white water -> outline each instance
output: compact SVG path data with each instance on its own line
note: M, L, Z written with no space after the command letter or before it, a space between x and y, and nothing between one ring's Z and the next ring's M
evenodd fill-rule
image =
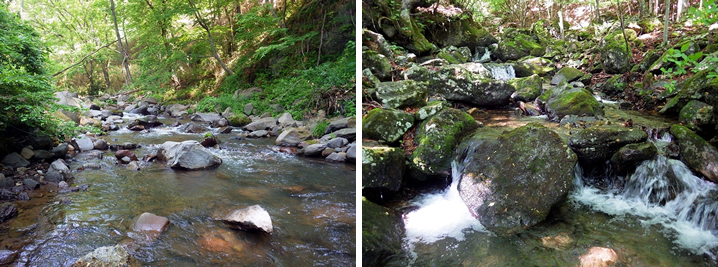
M451 186L442 192L420 196L412 201L413 205L420 206L417 210L411 211L404 216L404 221L406 232L405 243L412 247L414 243L420 242L425 243L432 243L442 239L450 237L459 241L464 240L464 236L465 230L470 230L488 232L480 222L471 215L468 208L460 197L458 190L458 185L460 173L456 163L452 161L452 175L453 180Z
M484 53L482 55L480 52L478 48L477 47L477 51L474 55L473 61L479 63L483 63L490 62L491 60L490 56L491 54L490 50L487 48L482 48L484 49Z
M494 79L499 80L506 81L511 79L516 78L515 71L512 65L504 64L484 64L484 65L491 73Z

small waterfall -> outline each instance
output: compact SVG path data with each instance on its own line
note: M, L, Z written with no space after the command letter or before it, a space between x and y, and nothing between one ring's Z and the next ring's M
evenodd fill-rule
M491 61L491 53L489 49L485 47L477 47L476 52L473 58L473 62L482 63L486 63Z
M713 252L718 246L718 186L695 176L683 162L658 155L655 159L642 162L634 172L625 177L625 185L619 189L601 190L584 184L581 175L580 167L577 167L576 178L576 189L571 197L579 203L585 204L596 210L616 216L631 215L639 217L644 225L660 225L669 230L668 234L677 245L698 254L705 254L715 258ZM666 141L670 142L670 137L667 133L653 141L659 149L666 146Z
M505 81L515 78L516 78L515 71L512 65L506 64L484 64L484 65L491 73L494 79Z

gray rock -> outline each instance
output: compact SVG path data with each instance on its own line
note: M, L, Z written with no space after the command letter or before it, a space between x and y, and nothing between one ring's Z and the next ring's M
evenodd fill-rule
M47 159L51 158L56 155L46 150L34 150L34 157L37 159Z
M4 222L14 217L18 214L18 211L16 207L11 203L6 203L0 203L0 223Z
M325 134L328 134L335 131L346 128L350 127L354 128L356 121L355 117L348 117L346 118L339 118L332 121L326 126L325 130Z
M569 83L577 80L583 76L584 74L583 72L575 68L569 67L564 67L555 74L551 80L550 84L553 85L557 85L563 82Z
M32 179L27 178L29 179L23 179L23 184L27 189L32 190L39 188L40 186L39 182L36 181Z
M8 265L15 261L16 258L19 253L19 251L14 251L8 250L2 249L4 250L0 250L0 265Z
M284 113L284 114L280 116L277 120L277 124L278 123L280 127L285 127L290 126L295 122L290 113Z
M81 152L84 151L88 151L94 149L94 145L92 140L90 138L83 135L81 135L76 138L72 139L74 144L76 144L75 148L79 148Z
M414 120L414 116L406 112L399 110L387 110L379 108L371 110L362 120L363 137L387 143L393 143L399 140L404 134L408 130L413 126Z
M13 179L7 178L1 173L0 174L0 189L5 188L9 188L15 186L15 183Z
M476 121L467 113L457 109L451 108L446 108L422 122L417 128L414 139L414 143L417 147L413 152L409 160L413 167L428 175L435 175L443 173L448 173L451 168L451 161L454 149L458 144L461 138L478 127Z
M333 132L328 135L330 137L334 138L339 137L344 138L350 141L351 142L355 141L356 137L356 128L345 128Z
M157 239L160 235L167 227L169 224L168 218L156 215L151 213L146 212L141 214L135 222L132 227L133 234L130 236L134 239L142 243L150 243Z
M422 106L427 95L428 90L427 87L428 82L419 82L411 80L401 80L403 81L389 82L384 82L377 85L376 92L377 97L381 100L384 108L395 109L416 106Z
M304 148L303 151L305 156L314 157L319 157L324 149L326 149L326 144L313 144Z
M572 135L569 139L569 147L577 154L580 161L588 166L593 166L604 163L609 159L623 146L634 143L641 143L645 141L648 136L646 132L640 129L613 125L602 125L600 126L592 126Z
M346 160L346 153L337 152L333 152L325 158L325 161L334 162L345 162Z
M258 230L272 234L273 228L271 218L268 212L258 205L254 205L249 207L232 211L232 212L222 218L221 220L231 226L246 230Z
M46 175L45 176L45 180L49 182L55 182L66 181L73 178L73 176L69 168L66 164L62 159L58 159L51 163L50 167L49 167Z
M109 146L108 147L108 143L103 139L98 139L94 142L93 143L94 149L103 150L107 150Z
M275 126L277 125L276 121L274 118L268 117L266 118L262 118L249 124L244 126L243 129L244 129L248 131L265 130L270 130Z
M264 130L257 130L252 132L246 137L253 138L261 138L268 137L269 133L268 131Z
M366 190L377 190L383 192L397 192L401 187L404 174L406 160L404 155L404 151L400 148L378 145L362 144L362 187ZM371 200L375 200L372 194L366 194ZM382 199L375 199L379 201Z
M55 156L60 158L64 158L67 153L69 149L68 145L67 143L64 143L60 144L51 150L50 152L54 154Z
M670 132L674 137L680 149L681 155L688 166L696 172L712 182L717 183L718 181L718 149L711 145L695 133L686 127L678 125L674 125L670 128Z
M347 160L347 161L351 162L355 162L356 158L356 152L357 148L356 143L352 143L347 146L346 154Z
M362 212L362 256L363 266L383 266L391 259L403 253L402 247L405 230L404 224L400 214L391 209L376 204L364 198L363 197L361 206Z
M275 141L275 145L290 147L295 147L303 141L307 140L311 136L310 132L303 128L288 128L279 135Z
M220 120L221 116L219 114L209 113L196 113L191 119L192 121L205 122L211 123L216 121Z
M189 114L187 112L188 106L180 104L171 104L173 105L169 105L166 109L170 115L170 116L177 117L181 116L185 114Z
M251 115L253 114L255 109L253 104L251 103L249 103L244 106L243 110L246 115Z
M326 144L328 148L340 148L348 144L349 143L347 139L346 138L338 137L333 139L332 138L329 142L328 140L327 144Z
M201 125L196 122L189 122L182 125L178 128L178 131L185 133L204 133L208 131L209 131L209 129Z
M168 141L162 144L158 156L161 160L166 161L168 166L172 168L189 169L191 170L215 167L221 164L222 160L216 156L213 155L198 142L193 140L179 142Z
M14 168L25 167L29 166L30 162L28 161L19 154L17 152L13 152L5 157L2 161L1 163L6 166L10 166Z
M121 245L114 246L110 246L100 247L89 253L76 261L72 266L73 267L100 266L115 266L138 267L140 266L139 261L133 256Z

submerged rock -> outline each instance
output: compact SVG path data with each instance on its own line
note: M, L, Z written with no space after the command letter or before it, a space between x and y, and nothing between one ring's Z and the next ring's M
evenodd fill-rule
M679 147L681 155L689 167L709 180L715 183L718 183L718 150L692 131L683 126L677 125L673 125L670 129L670 133L674 136Z
M157 239L162 232L166 229L169 224L168 218L156 215L151 213L146 212L141 214L132 226L132 230L134 234L133 238L141 242L146 243L150 243Z
M215 167L221 164L222 160L205 149L199 142L190 140L179 143L171 141L168 141L162 144L158 156L161 160L166 161L168 166L172 168L188 169L193 170Z
M79 259L71 267L81 267L92 266L103 267L116 266L139 267L140 265L139 261L133 256L121 245L114 246L107 246L98 248Z
M400 215L390 209L380 206L362 198L362 266L384 266L393 258L402 253L402 240L405 230L403 221Z
M221 220L231 226L244 230L257 230L272 234L273 228L271 218L268 212L258 205L254 205L246 208L235 210L222 218Z
M478 124L470 115L462 111L452 108L446 108L422 122L417 129L414 138L414 144L418 147L413 152L409 160L412 166L425 173L430 175L439 174L449 170L454 148L465 134L477 128Z
M51 163L45 176L45 180L49 182L53 182L58 183L62 181L68 181L74 178L68 166L62 159L58 159Z
M574 170L577 160L576 156L555 132L539 124L530 124L505 133L498 137L487 136L480 131L465 139L457 149L458 155L456 159L460 166L459 194L466 204L473 216L478 218L487 229L501 236L513 235L544 220L548 214L552 206L564 200L573 186Z

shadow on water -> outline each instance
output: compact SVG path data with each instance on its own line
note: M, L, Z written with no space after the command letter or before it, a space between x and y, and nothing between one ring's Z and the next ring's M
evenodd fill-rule
M210 151L224 160L217 169L194 171L172 170L160 162L141 163L142 169L138 171L126 170L125 166L116 164L113 152L105 152L101 159L79 155L69 162L73 170L87 162L95 162L101 164L101 169L75 172L75 184L90 184L88 191L57 195L50 193L42 199L49 204L35 209L36 223L18 218L10 231L20 239L30 240L29 244L14 248L21 250L15 263L19 265L44 266L68 266L81 257L99 247L131 242L131 226L140 214L148 212L169 218L169 226L156 241L138 248L134 254L143 265L166 266L302 266L306 265L349 266L355 263L356 208L355 203L355 170L353 165L327 163L280 153L273 145L273 139L235 140L236 133L218 136L223 143ZM270 214L275 229L271 235L235 230L215 219L234 209L241 208L259 203ZM165 141L199 140L201 135L175 133L171 127L144 134L123 131L104 137L111 143L138 143L144 147L134 151L140 158ZM31 236L20 234L28 227L33 228ZM3 243L14 242L3 237Z

